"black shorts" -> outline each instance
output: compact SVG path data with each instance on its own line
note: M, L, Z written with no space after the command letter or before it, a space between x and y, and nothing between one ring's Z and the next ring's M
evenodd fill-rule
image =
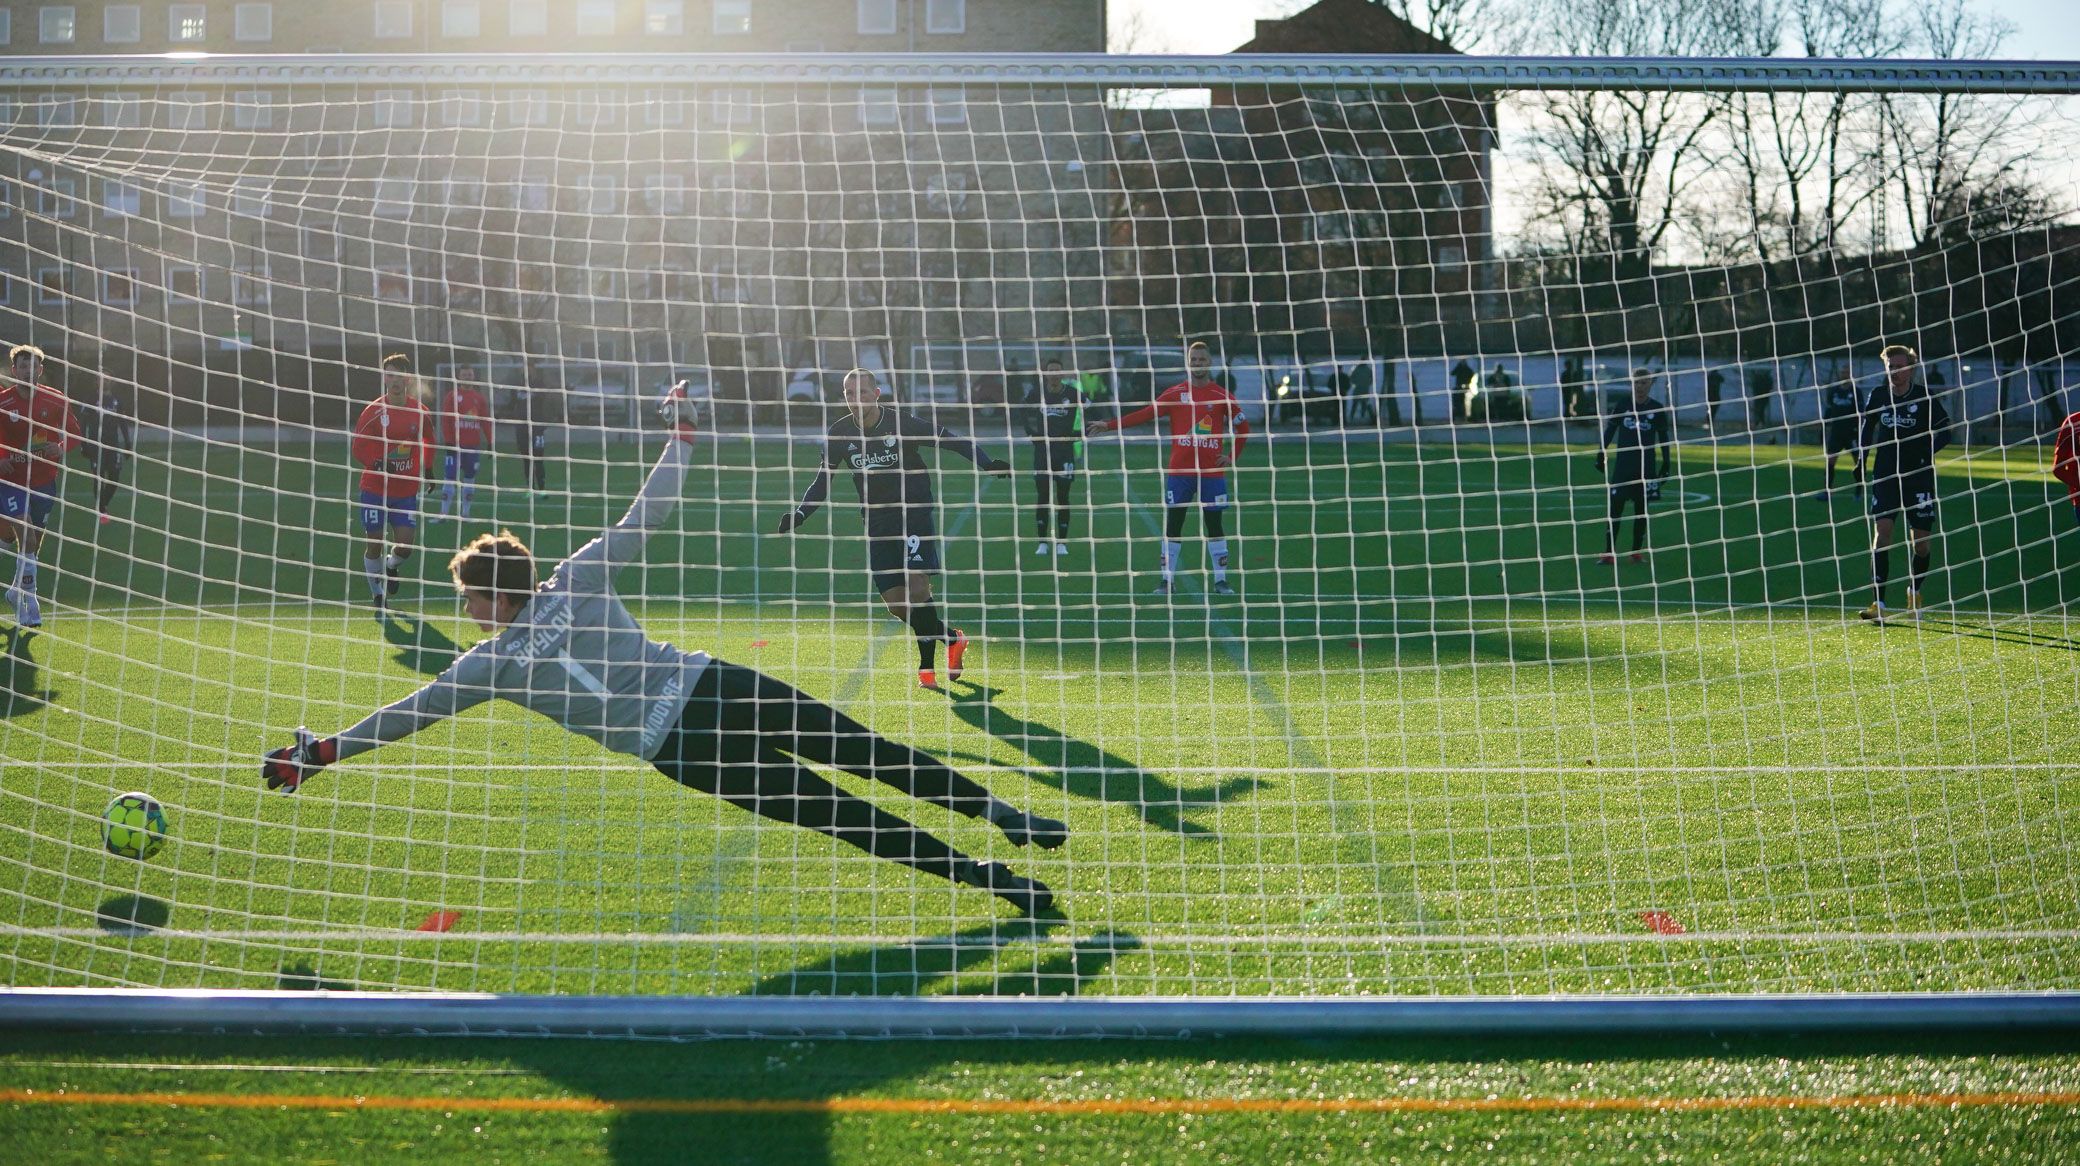
M1936 484L1934 473L1920 473L1901 477L1890 477L1873 480L1870 489L1869 514L1874 519L1893 517L1904 510L1910 528L1922 531L1934 530L1937 519Z
M939 542L931 512L923 508L911 508L901 519L869 520L867 528L869 566L874 590L878 594L904 586L909 572L937 573L940 569Z
M1824 423L1823 440L1824 451L1829 455L1853 452L1856 448L1858 440L1858 422L1853 418L1839 420L1831 420Z
M1064 478L1072 477L1076 471L1075 460L1076 442L1072 440L1051 440L1038 440L1033 443L1034 453L1033 471L1036 476Z
M1631 501L1641 513L1645 512L1648 496L1649 481L1641 479L1611 483L1609 487L1609 496L1614 508L1622 502Z

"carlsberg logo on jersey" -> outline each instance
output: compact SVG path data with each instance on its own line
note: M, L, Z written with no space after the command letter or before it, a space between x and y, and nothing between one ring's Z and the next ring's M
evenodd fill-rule
M1919 402L1908 405L1884 408L1878 414L1879 424L1885 428L1899 430L1911 430L1919 428L1922 422L1921 406Z
M883 468L892 468L900 462L900 450L896 448L895 439L890 436L881 450L870 452L865 451L857 445L852 446L852 451L849 456L850 465L856 470Z

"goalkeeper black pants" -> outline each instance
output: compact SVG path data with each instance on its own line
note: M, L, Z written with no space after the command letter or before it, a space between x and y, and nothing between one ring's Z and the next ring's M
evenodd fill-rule
M815 830L872 854L950 879L970 860L943 840L816 775L800 762L825 764L883 783L973 818L984 816L992 802L988 790L928 755L881 736L836 709L760 672L717 660L697 680L677 728L667 736L652 764L682 785L707 792L761 816Z

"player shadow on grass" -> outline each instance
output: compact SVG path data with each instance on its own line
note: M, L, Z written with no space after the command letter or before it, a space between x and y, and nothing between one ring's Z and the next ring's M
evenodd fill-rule
M985 922L954 933L892 945L844 950L763 979L748 989L751 995L915 996L931 990L962 996L1075 996L1121 957L1143 947L1138 937L1105 931L1064 944L1047 941L1061 923L1043 920ZM608 1155L616 1163L781 1162L811 1166L835 1160L838 1117L826 1113L778 1112L756 1116L624 1112L614 1121ZM819 1042L805 1040L759 1044L742 1057L728 1044L693 1059L687 1075L697 1083L719 1085L726 1096L782 1097L803 1102L872 1092L920 1077L939 1059L954 1061L970 1054L972 1047L961 1041L904 1042L900 1054L865 1059L846 1056L843 1070L828 1072ZM584 1073L569 1073L571 1058L559 1058L544 1070L587 1097L625 1095L632 1087L616 1057L601 1057ZM685 1084L651 1077L635 1088L652 1097ZM744 1071L730 1072L730 1061L742 1061Z
M165 928L170 919L171 908L165 901L147 896L134 894L123 894L111 897L100 904L96 912L96 925L103 930L118 935L140 935Z
M1254 792L1263 783L1254 776L1232 778L1206 786L1183 788L1113 753L1035 721L1020 718L993 703L1000 690L979 684L968 684L968 691L952 694L950 707L960 720L1020 749L1041 768L1027 772L1079 798L1132 806L1149 825L1188 836L1211 837L1215 832L1185 816L1190 809L1213 806Z
M408 668L426 675L437 675L446 669L461 652L461 648L439 628L414 617L392 613L383 620L382 627L385 641L399 648L394 658Z
M2024 647L2045 648L2069 651L2080 651L2080 641L2068 637L2022 628L2005 628L1988 624L1970 624L1956 619L1925 616L1911 625L1929 631L1985 640L1998 644Z
M50 704L56 693L42 685L41 666L29 652L35 632L10 626L0 637L0 719L34 712Z

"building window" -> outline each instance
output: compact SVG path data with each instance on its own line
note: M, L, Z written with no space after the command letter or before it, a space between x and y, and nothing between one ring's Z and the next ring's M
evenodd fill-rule
M166 103L167 127L175 130L204 131L211 128L211 104L205 94L192 92L175 92Z
M172 4L168 10L168 39L177 44L203 42L207 35L207 6L203 4Z
M475 209L484 206L485 188L482 180L472 177L449 177L444 184L444 202L448 207L455 208Z
M37 289L36 302L40 305L61 305L65 299L65 282L63 268L53 267L38 267L36 274Z
M176 265L165 268L167 296L172 300L193 302L201 300L203 285L201 268L191 265Z
M1436 259L1437 266L1443 269L1454 270L1461 268L1466 264L1464 247L1453 245L1445 245L1437 248Z
M374 37L381 39L404 39L412 36L412 24L413 6L412 0L376 0L373 11L374 19Z
M508 12L509 16L508 33L512 36L545 36L548 30L547 0L510 0Z
M553 210L554 186L552 178L539 173L522 175L516 197L517 209L526 212L547 212Z
M441 11L441 36L449 38L475 38L481 35L481 14L479 0L443 0Z
M68 94L48 94L36 106L38 125L44 127L71 127L80 125L82 117L81 105L83 98Z
M307 224L301 229L301 250L305 258L322 262L337 263L341 257L342 250L337 221L321 221Z
M376 92L373 106L373 119L375 128L409 128L413 125L412 93L408 90L384 90Z
M146 106L139 93L119 91L106 94L101 100L101 113L103 124L111 128L144 128L146 124Z
M897 0L857 0L857 30L860 35L891 35L897 31Z
M272 40L273 3L239 3L234 10L234 38L239 41L263 42Z
M527 127L548 125L550 108L546 92L541 90L520 90L512 92L505 104L505 119L508 125Z
M718 36L747 35L751 30L751 0L713 0L712 21L712 33Z
M71 219L75 213L77 185L73 178L55 178L37 182L37 214L48 218ZM29 178L33 181L38 179L37 173L32 171Z
M124 307L134 306L137 299L137 271L129 267L104 271L101 281L101 301L109 306Z
M235 267L232 274L233 302L238 305L256 306L269 304L271 299L268 267L262 263Z
M104 40L111 44L133 44L141 41L142 18L141 7L133 4L110 5L104 12Z
M618 213L620 206L619 185L614 175L597 173L587 176L583 186L583 213L598 215L609 215Z
M733 125L749 123L756 118L756 96L753 90L745 88L721 88L710 91L710 121L720 125Z
M965 0L926 0L926 33L931 34L961 34L965 32Z
M577 127L589 129L612 128L618 121L615 91L604 89L579 89L573 95L571 112Z
M945 88L934 88L929 91L930 122L936 125L952 125L965 124L967 120L964 89L957 87Z
M612 36L616 33L618 1L614 0L577 0L575 28L578 35L591 37Z
M239 178L234 181L231 194L231 209L234 214L245 217L263 219L271 217L271 187L265 178L248 176Z
M484 100L477 92L465 90L449 90L442 94L440 105L441 117L445 125L456 127L474 127L482 125L484 120Z
M384 218L401 219L411 216L414 193L414 181L409 177L381 177L376 181L374 197L376 215Z
M199 218L207 212L207 192L202 183L189 180L176 180L170 184L166 197L166 210L169 217L182 218Z
M378 300L406 303L413 301L413 276L408 266L401 264L386 264L376 269L374 276L374 294Z
M651 174L644 178L644 201L653 213L664 215L673 215L683 213L685 208L685 176L678 174Z
M11 20L12 12L8 9L0 9L0 45L5 45L11 43Z
M653 89L645 92L643 99L643 107L645 124L652 127L675 127L684 124L684 94L678 89Z
M269 129L273 123L272 111L273 93L257 91L236 93L233 106L233 127L242 130Z
M45 44L69 44L74 42L76 34L76 12L73 6L47 6L39 9L39 41Z
M141 214L142 190L135 185L116 179L103 180L102 210L105 215L119 217L133 217Z
M644 30L647 34L656 35L678 36L684 34L684 0L644 0Z
M900 123L900 112L897 91L894 87L869 87L861 89L859 97L859 115L861 126L892 126Z

